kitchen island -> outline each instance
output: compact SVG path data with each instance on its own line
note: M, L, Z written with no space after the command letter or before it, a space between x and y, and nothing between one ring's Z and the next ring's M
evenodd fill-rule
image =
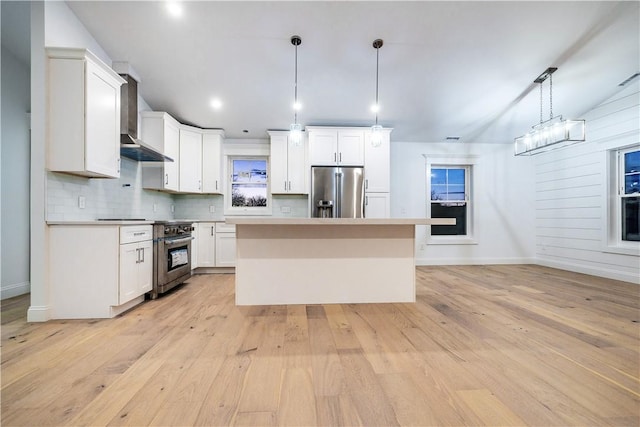
M236 305L247 305L358 303L415 302L415 225L455 225L455 219L378 219L352 218L285 218L243 217L226 219L227 223L236 225Z

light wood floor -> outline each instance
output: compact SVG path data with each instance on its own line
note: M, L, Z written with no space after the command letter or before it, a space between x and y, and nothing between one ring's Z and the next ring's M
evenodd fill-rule
M599 425L636 426L640 425L639 334L640 286L540 267L506 266L421 267L417 269L417 304L313 305L242 307L234 306L234 275L197 276L173 293L146 303L116 319L84 321L51 321L44 324L26 324L26 298L2 302L1 425L181 425L291 425L304 426L483 425L580 426Z

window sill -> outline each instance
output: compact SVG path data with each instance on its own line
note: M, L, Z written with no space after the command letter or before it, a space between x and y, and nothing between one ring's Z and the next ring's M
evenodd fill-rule
M470 237L464 237L442 236L442 238L439 237L429 236L426 241L426 245L477 245L478 243L476 240Z

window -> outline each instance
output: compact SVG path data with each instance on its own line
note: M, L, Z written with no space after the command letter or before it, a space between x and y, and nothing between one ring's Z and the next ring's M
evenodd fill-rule
M640 242L640 218L639 214L640 200L640 150L637 146L624 150L620 150L618 156L618 200L620 224L619 233L619 239L623 242Z
M229 157L229 193L231 196L227 202L227 212L231 214L263 214L270 213L271 208L268 175L268 162L266 157Z
M478 243L473 239L472 176L476 156L459 156L454 158L447 156L435 156L427 156L426 180L427 196L427 218L456 218L456 225L433 225L427 228L428 232L427 239L427 244L474 244Z

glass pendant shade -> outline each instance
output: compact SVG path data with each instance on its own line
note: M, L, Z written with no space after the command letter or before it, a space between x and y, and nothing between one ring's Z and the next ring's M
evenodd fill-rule
M382 144L383 135L382 133L383 127L380 125L375 124L371 128L370 142L373 147L380 147Z
M290 131L289 138L292 143L297 146L301 145L303 137L302 132L302 125L298 123L295 123L290 125Z

